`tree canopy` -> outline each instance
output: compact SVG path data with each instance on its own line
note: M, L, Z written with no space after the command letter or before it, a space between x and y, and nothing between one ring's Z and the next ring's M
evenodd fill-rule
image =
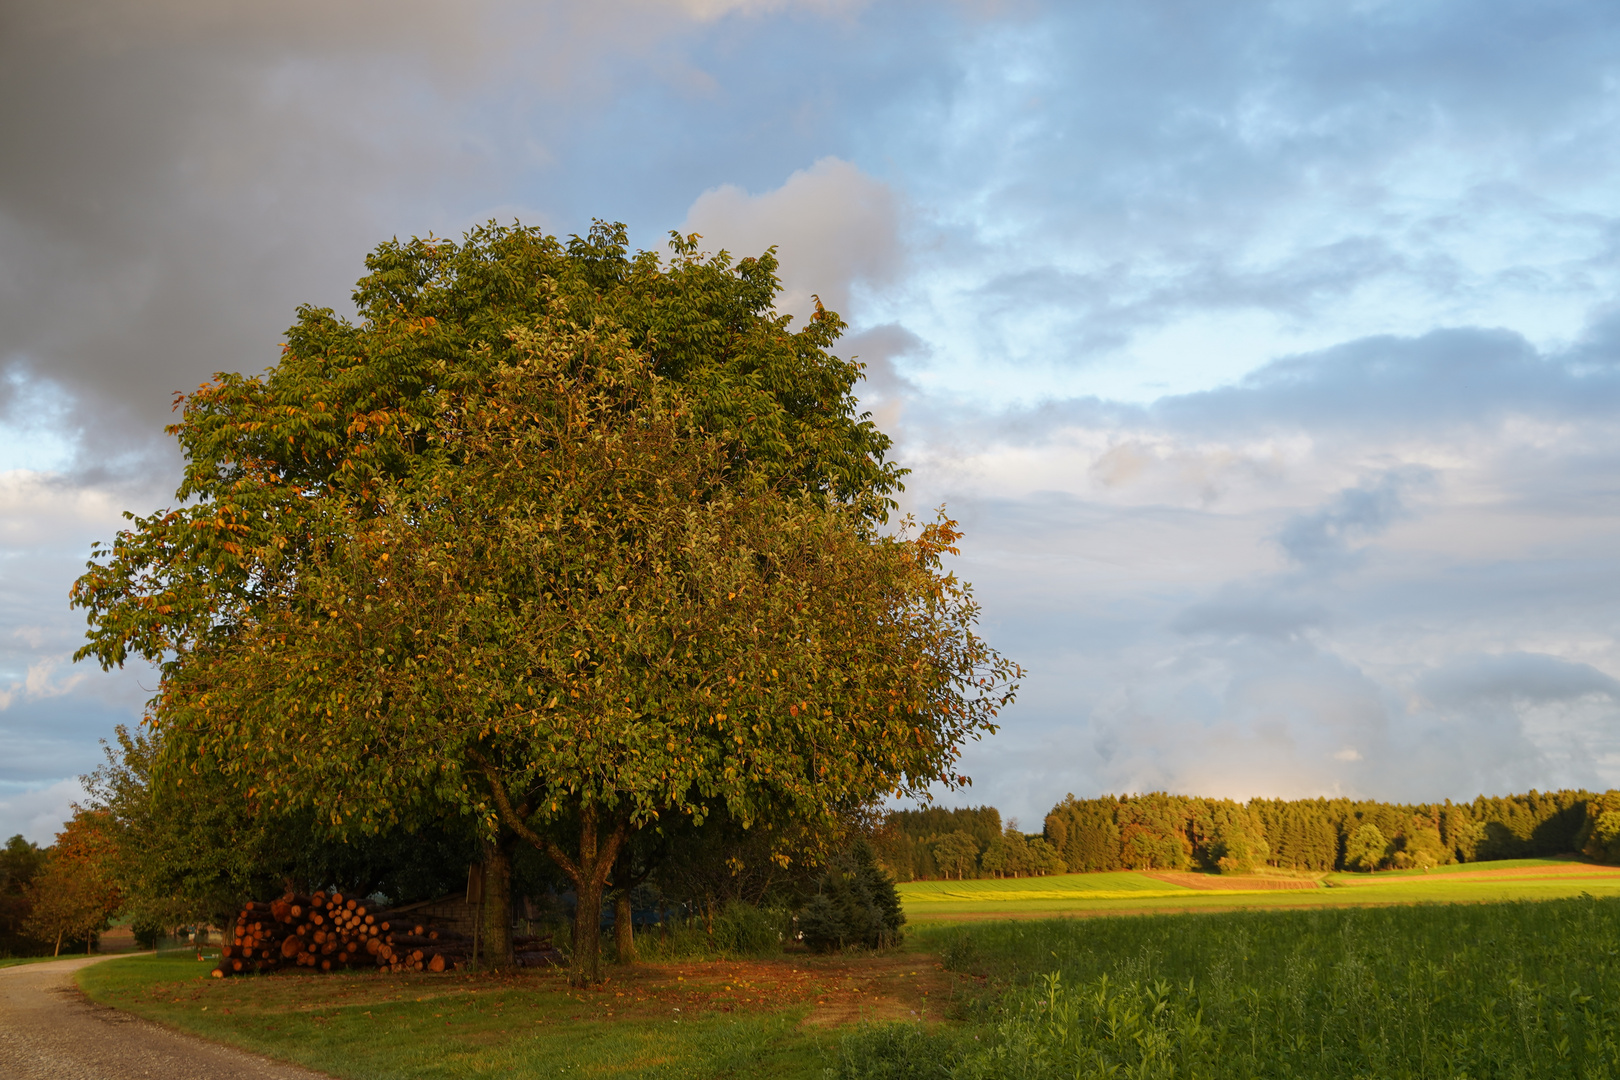
M962 742L992 729L1018 670L977 637L972 592L941 566L959 536L950 520L883 530L902 472L883 459L889 442L854 405L860 366L828 352L843 324L823 310L797 333L772 312L774 259L699 258L695 238L675 238L672 260L625 252L622 229L601 227L565 246L535 230L487 228L466 239L383 245L358 289L359 326L304 308L279 365L258 379L224 374L181 401L176 434L188 459L178 507L132 521L74 588L92 623L86 654L110 666L134 653L163 664L151 717L173 784L205 769L233 779L242 797L317 814L335 836L373 833L436 811L471 818L486 835L512 834L548 853L577 886L576 977L596 977L596 910L616 853L631 832L718 814L772 834L779 859L823 850L850 809L880 796L966 782L952 767Z

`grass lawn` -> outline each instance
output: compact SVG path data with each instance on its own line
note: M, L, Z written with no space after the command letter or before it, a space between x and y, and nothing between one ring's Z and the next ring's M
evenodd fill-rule
M1592 865L1568 858L1511 860L1422 870L1356 874L1341 873L1293 878L1259 876L1231 879L1215 875L1165 874L1125 871L1015 879L913 882L898 886L908 919L915 924L958 919L1224 910L1240 908L1287 908L1416 903L1465 903L1549 899L1583 895L1620 896L1620 868Z
M603 988L573 991L556 971L503 976L279 973L275 976L216 980L194 958L142 956L95 965L78 973L80 985L92 999L188 1032L345 1078L596 1077L679 1078L821 1078L841 1023L938 1018L952 984L934 963L904 952L873 957L823 958L798 955L769 960L668 962L614 970Z

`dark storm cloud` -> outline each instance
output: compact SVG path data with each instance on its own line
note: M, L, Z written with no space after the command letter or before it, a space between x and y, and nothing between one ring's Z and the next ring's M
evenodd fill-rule
M301 301L343 306L365 250L400 224L411 230L463 225L465 209L492 194L468 167L480 158L460 139L444 140L447 94L484 50L477 40L483 4L452 13L437 5L86 5L23 3L9 5L0 45L0 136L8 147L0 173L0 364L61 388L77 408L75 430L102 454L151 432L174 390L190 388L216 370L257 371L275 361L278 337ZM452 214L435 205L417 220L400 222L401 202L449 202Z

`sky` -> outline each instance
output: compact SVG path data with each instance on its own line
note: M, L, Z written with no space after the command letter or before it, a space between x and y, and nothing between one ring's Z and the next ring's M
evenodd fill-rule
M673 228L740 256L780 248L783 312L803 317L817 294L851 323L841 347L869 365L861 396L909 469L904 508L925 517L943 503L968 532L954 570L975 584L985 637L1028 671L998 733L964 749L970 790L938 793L945 805L991 803L1032 830L1062 796L1160 790L1233 797L1346 795L1415 801L1620 782L1620 70L1620 9L1600 2L1250 2L965 0L598 0L594 3L248 0L13 0L0 8L0 599L0 832L49 843L117 724L138 722L156 674L71 663L85 626L66 598L94 543L171 502L181 462L164 430L174 396L220 371L264 371L301 303L346 311L367 250L393 236L452 236L491 219L581 234L595 217L627 223L636 246L659 250Z

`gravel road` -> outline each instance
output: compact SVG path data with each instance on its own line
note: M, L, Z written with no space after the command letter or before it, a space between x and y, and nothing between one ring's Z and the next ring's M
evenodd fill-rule
M88 1002L75 985L72 974L89 963L117 961L107 957L83 957L0 969L0 1076L7 1080L267 1080L328 1080L319 1074L183 1035L130 1015Z

